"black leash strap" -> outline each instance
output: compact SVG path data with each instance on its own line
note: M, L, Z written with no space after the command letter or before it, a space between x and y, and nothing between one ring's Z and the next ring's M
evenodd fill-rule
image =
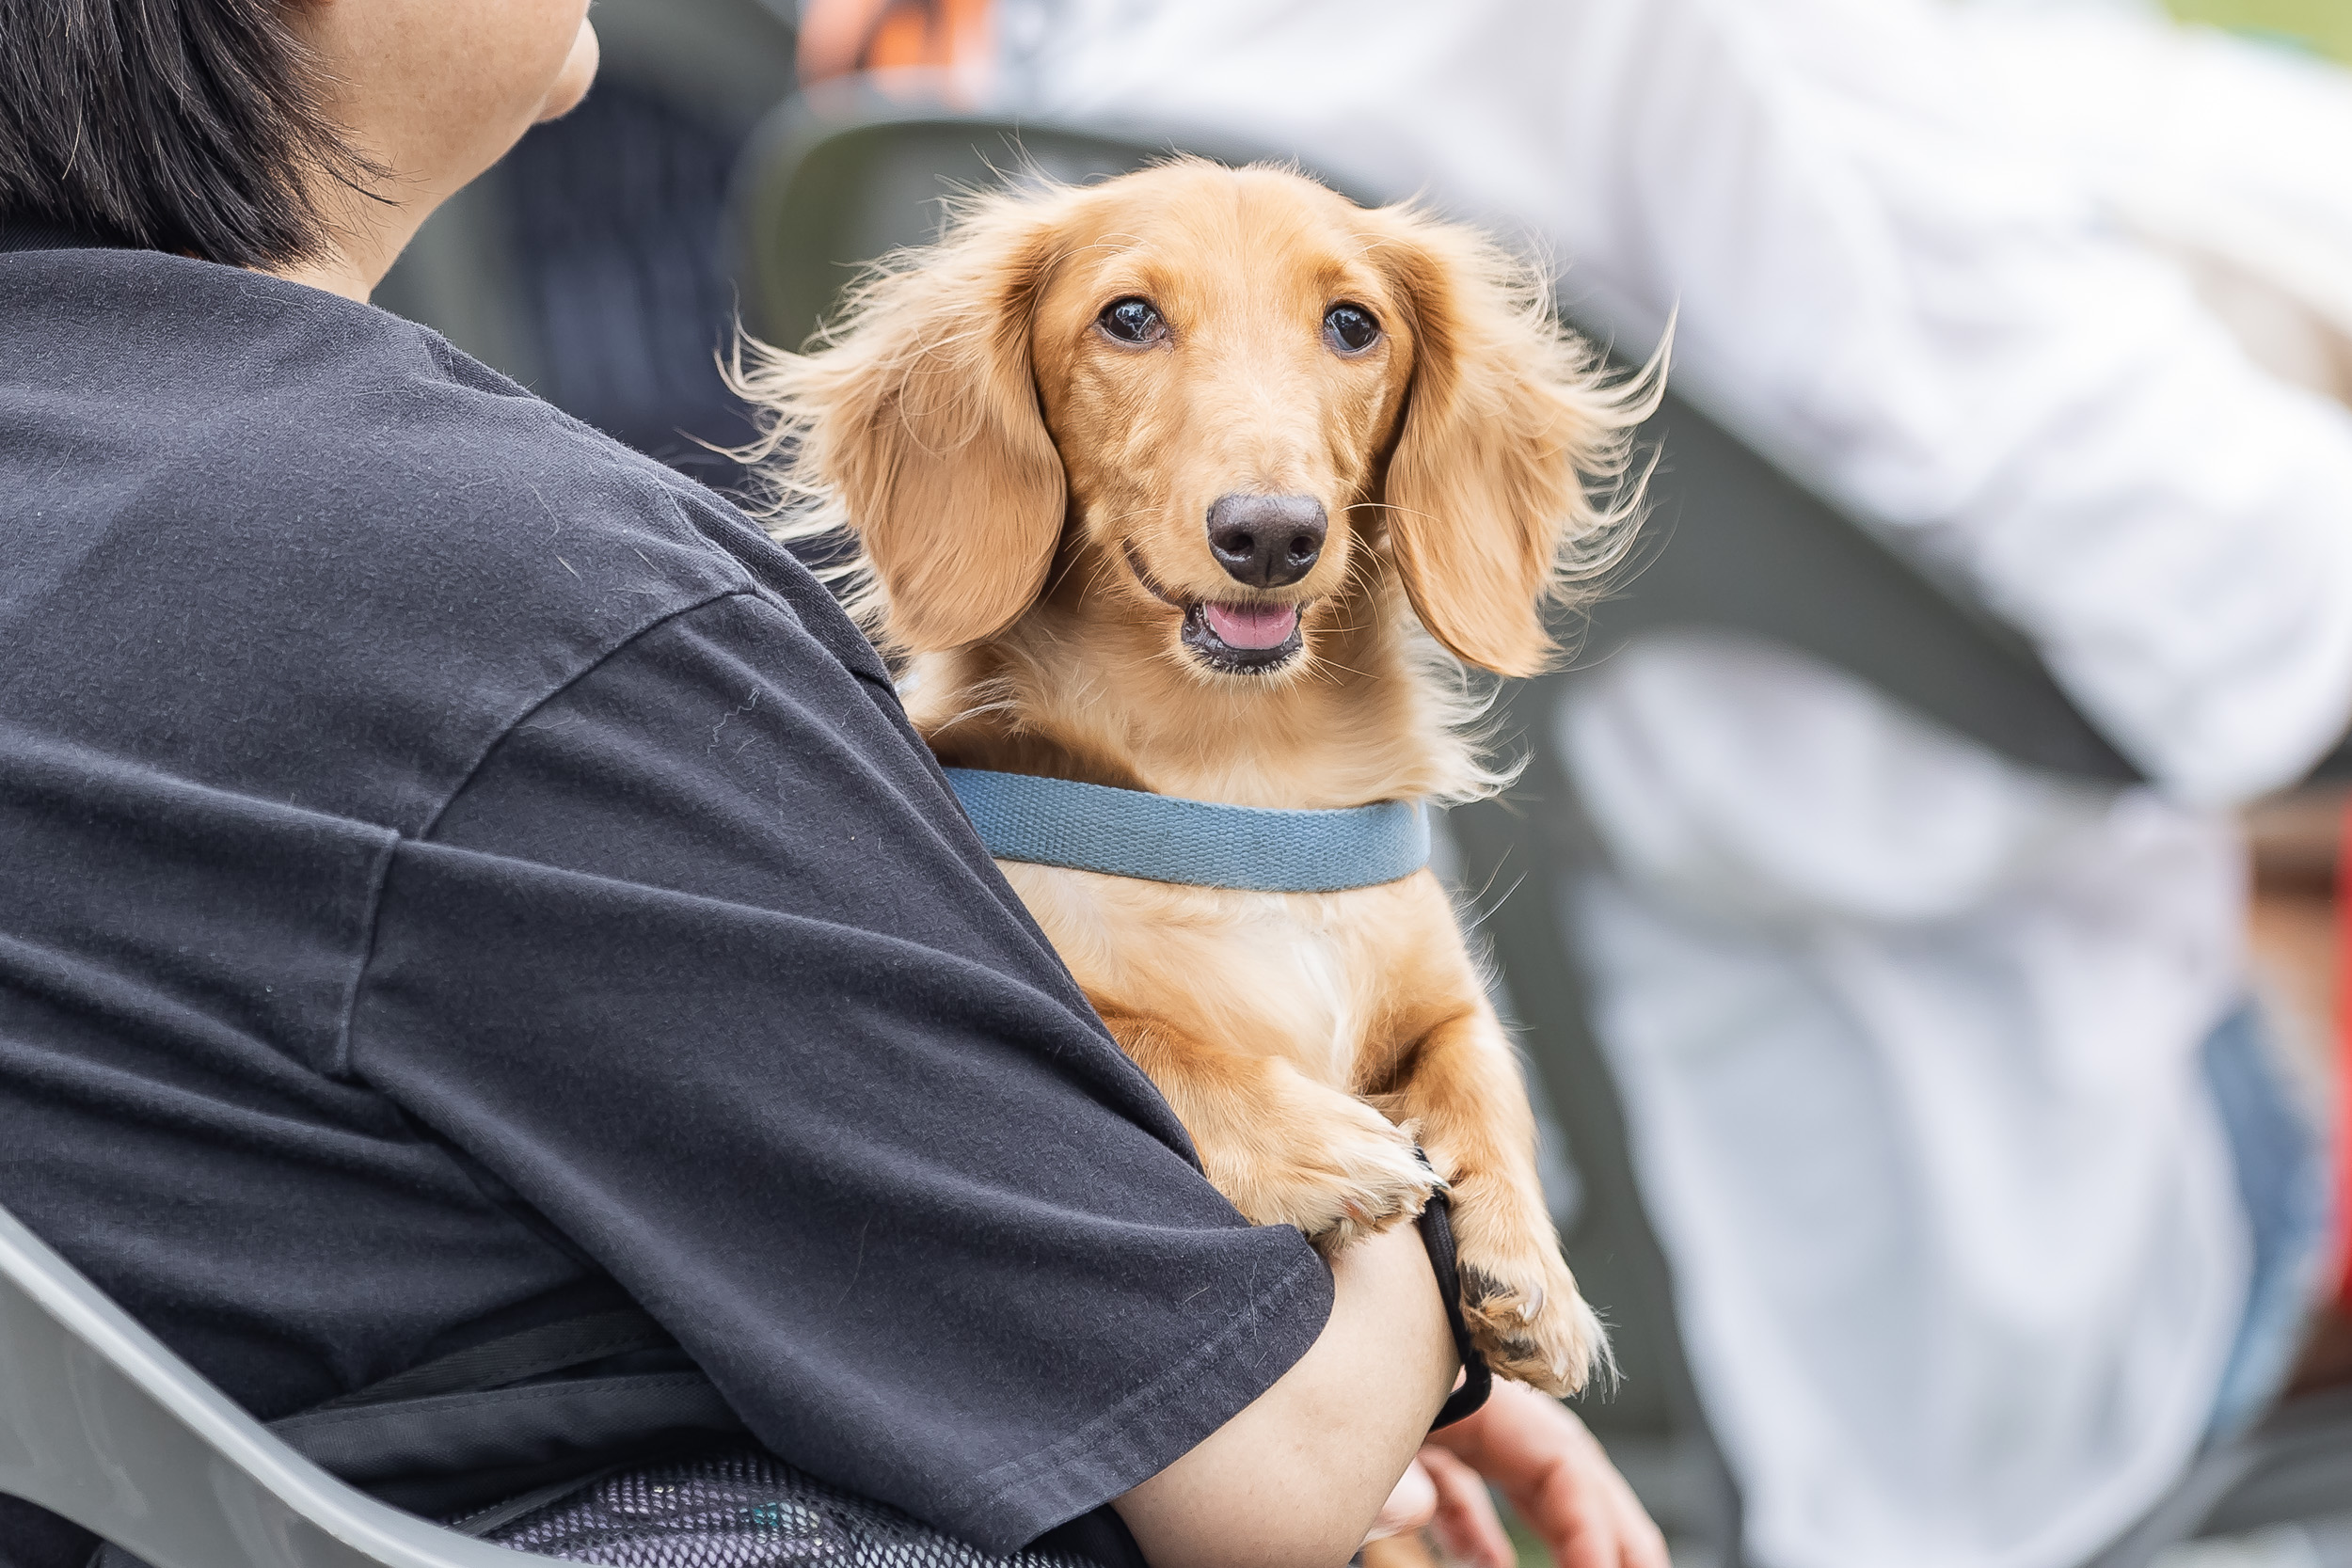
M436 1359L269 1424L273 1432L323 1468L398 1507L448 1518L530 1493L545 1497L592 1481L620 1464L716 1442L741 1440L745 1428L709 1380L648 1313L627 1307L530 1327Z
M675 1340L647 1314L635 1308L624 1308L540 1325L424 1363L313 1407L315 1413L445 1394L490 1390L630 1351L675 1348Z
M1436 1275L1454 1347L1463 1368L1463 1380L1443 1403L1430 1428L1433 1432L1461 1420L1483 1407L1492 1388L1492 1372L1471 1340L1462 1309L1461 1284L1450 1215L1450 1197L1441 1190L1431 1196L1416 1223ZM1427 1156L1416 1147L1415 1154L1428 1167Z

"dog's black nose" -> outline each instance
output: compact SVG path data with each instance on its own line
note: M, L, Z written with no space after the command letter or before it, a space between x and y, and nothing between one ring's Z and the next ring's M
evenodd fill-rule
M1207 512L1207 534L1212 554L1232 578L1245 584L1262 588L1288 585L1305 577L1318 560L1328 529L1324 505L1313 497L1230 494L1217 499Z

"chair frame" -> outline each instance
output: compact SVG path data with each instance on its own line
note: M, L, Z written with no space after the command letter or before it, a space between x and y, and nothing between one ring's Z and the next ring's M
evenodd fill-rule
M0 1207L0 1490L59 1514L157 1568L520 1568L557 1560L485 1544L376 1501L329 1475L277 1438L164 1345L7 1210Z

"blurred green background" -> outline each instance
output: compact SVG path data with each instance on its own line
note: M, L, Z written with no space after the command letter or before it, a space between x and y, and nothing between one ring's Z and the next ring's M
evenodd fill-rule
M2211 24L2234 30L2273 36L2299 42L2316 51L2352 63L2352 5L2345 0L2168 0L2168 8L2180 20Z

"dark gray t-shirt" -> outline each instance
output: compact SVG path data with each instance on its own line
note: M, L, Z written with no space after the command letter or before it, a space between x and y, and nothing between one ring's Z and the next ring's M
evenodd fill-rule
M499 1331L626 1291L675 1334L764 1444L811 1472L1006 1550L1154 1474L1267 1387L1312 1342L1329 1308L1329 1275L1294 1229L1249 1227L1201 1177L1179 1123L1105 1034L960 816L871 651L811 577L720 499L564 416L408 322L273 277L151 253L37 249L0 254L0 1199L245 1406L274 1418Z

